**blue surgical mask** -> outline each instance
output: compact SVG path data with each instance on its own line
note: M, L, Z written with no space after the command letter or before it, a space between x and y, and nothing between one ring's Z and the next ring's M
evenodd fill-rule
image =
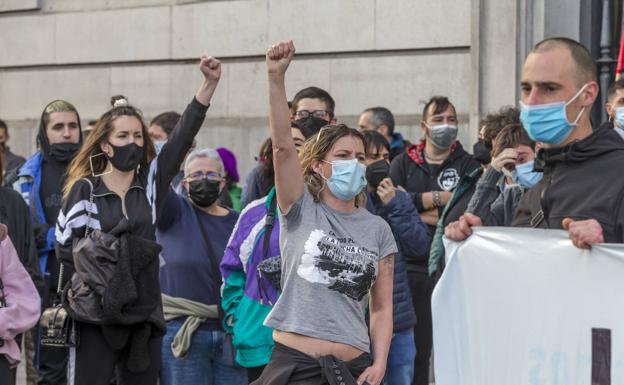
M167 140L159 140L153 142L157 156L160 153L163 147L167 142Z
M365 166L356 159L349 160L336 160L332 162L324 161L324 162L332 164L332 176L327 181L327 185L334 196L341 200L347 201L352 199L364 189L367 183L365 177Z
M616 127L620 128L624 128L624 107L618 107L616 108L615 109L615 123Z
M566 107L578 97L587 85L585 85L578 91L576 95L566 102L561 102L537 105L526 105L520 102L521 108L520 119L525 130L530 138L535 141L550 144L560 144L568 137L580 118L585 108L583 107L573 122L567 121Z
M537 184L541 180L543 176L542 172L533 172L534 164L534 160L518 165L516 165L513 177L514 182L518 184L524 188L531 188Z

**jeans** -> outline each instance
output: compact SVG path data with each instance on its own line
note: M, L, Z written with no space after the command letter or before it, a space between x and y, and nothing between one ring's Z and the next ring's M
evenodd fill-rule
M394 333L391 342L388 358L386 373L383 381L384 385L411 385L413 380L414 372L414 361L416 354L416 349L414 341L414 332L412 328L405 331Z
M189 349L183 358L176 359L173 355L171 345L176 334L182 325L182 321L175 320L167 322L167 331L163 339L161 358L160 385L184 385L188 384L199 385L247 385L247 370L235 364L233 351L229 349L231 344L224 343L225 332L197 329L193 335Z

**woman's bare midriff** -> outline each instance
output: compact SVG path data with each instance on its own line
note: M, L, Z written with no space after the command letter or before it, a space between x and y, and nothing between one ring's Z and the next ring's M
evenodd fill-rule
M340 343L332 342L289 332L274 330L273 335L274 341L318 359L322 356L332 355L341 360L348 361L356 358L364 352L352 346Z

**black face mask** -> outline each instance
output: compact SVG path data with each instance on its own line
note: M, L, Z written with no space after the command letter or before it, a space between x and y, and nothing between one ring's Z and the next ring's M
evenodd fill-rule
M139 146L134 143L130 143L123 146L118 146L110 145L113 149L114 153L112 157L107 156L109 160L115 168L121 171L127 172L136 169L143 157L143 147Z
M57 161L61 163L68 163L76 155L80 148L80 143L57 143L49 145L49 153L50 157Z
M197 180L189 182L188 192L190 198L192 202L201 207L207 207L212 205L218 198L220 194L220 182L218 181L210 180L204 178Z
M311 115L305 118L298 119L294 121L298 126L302 127L302 134L307 138L318 133L319 129L331 123L326 120L318 118Z
M491 161L491 157L490 152L485 145L483 139L480 139L474 144L473 149L473 155L477 161L484 165L489 164Z
M366 167L366 180L370 186L376 189L379 185L381 181L389 176L389 166L388 162L382 159L375 162Z

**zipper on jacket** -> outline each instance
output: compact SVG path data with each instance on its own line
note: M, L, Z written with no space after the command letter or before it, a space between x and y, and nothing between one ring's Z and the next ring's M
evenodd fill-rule
M554 168L552 173L549 176L545 185L540 194L540 208L543 214L544 220L546 222L547 228L551 228L549 221L549 208L544 204L548 201L547 196L548 190L552 183L552 180L554 176L555 168Z

